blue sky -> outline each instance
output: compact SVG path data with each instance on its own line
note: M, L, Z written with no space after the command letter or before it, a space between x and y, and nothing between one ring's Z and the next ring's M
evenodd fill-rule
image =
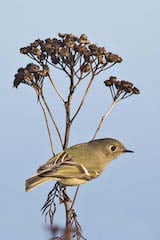
M0 17L1 31L1 68L0 97L1 121L0 128L1 168L1 179L0 183L1 195L0 213L1 236L4 240L13 239L37 239L41 240L49 239L50 235L45 229L44 220L40 213L40 209L46 198L47 194L52 186L51 182L29 193L25 193L24 188L25 179L33 174L39 165L43 164L51 155L44 121L42 119L42 112L31 89L21 86L18 90L11 88L15 73L20 66L25 66L30 60L19 54L19 49L38 38L56 37L59 32L78 34L85 33L89 39L100 46L104 46L108 50L118 54L123 58L123 62L101 76L94 82L93 89L88 98L87 103L92 112L87 114L84 107L81 113L79 119L72 132L71 144L89 140L98 120L98 116L106 109L106 105L111 103L110 95L106 98L103 82L109 75L115 75L120 79L124 79L133 82L141 91L141 95L130 98L117 106L106 121L98 136L99 138L106 137L111 137L119 139L129 148L134 150L136 154L127 154L114 161L98 179L82 186L76 206L77 211L84 235L88 239L132 240L136 239L147 240L160 238L159 218L160 212L160 190L159 186L160 180L159 170L160 166L159 140L160 132L160 116L159 112L160 106L159 94L160 82L158 74L160 50L160 32L159 28L160 16L160 4L158 0L148 1L129 1L125 0L117 1L109 1L101 0L97 2L82 0L78 2L72 0L63 2L47 0L42 2L29 0L26 2L18 0L12 1L7 0L1 3L1 13ZM56 215L57 223L63 225L63 210L60 205ZM61 113L57 113L57 120L61 122ZM48 88L48 94L51 98L51 92ZM98 106L95 112L95 106Z

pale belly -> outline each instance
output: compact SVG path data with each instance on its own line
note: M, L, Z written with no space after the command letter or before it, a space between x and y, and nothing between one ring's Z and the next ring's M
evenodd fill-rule
M71 178L62 178L59 180L63 185L70 186L74 186L83 184L89 181L85 180L87 179L83 179Z

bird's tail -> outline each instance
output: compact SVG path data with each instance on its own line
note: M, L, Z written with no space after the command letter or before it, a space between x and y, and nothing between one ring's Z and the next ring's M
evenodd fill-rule
M34 176L26 180L26 186L25 184L26 188L26 192L30 191L35 188L44 183L50 181L48 180L53 180L53 178L45 177L38 176Z

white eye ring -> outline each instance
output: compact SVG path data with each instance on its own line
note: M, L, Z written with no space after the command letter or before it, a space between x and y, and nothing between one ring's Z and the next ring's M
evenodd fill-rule
M110 151L112 152L116 152L117 150L117 146L113 145L110 146Z

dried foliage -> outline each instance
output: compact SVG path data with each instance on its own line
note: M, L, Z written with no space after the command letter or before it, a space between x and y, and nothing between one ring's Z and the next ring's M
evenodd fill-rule
M36 40L28 46L24 47L20 49L20 53L25 54L40 65L37 65L32 63L28 64L25 68L20 68L15 76L14 85L17 88L21 82L34 87L41 88L43 84L44 77L48 76L49 72L49 65L64 71L68 76L70 78L76 77L80 81L86 77L89 73L96 75L117 63L121 63L122 58L117 55L110 52L106 51L104 47L99 47L95 44L91 44L86 35L82 34L79 38L71 34L59 34L59 38L47 39L43 41L39 39ZM79 82L73 85L76 87Z
M25 55L34 61L19 69L15 75L13 86L17 88L22 83L32 87L36 93L45 118L49 138L53 156L56 152L54 146L54 136L51 135L49 120L50 119L58 136L61 146L63 150L67 148L70 136L71 126L81 109L84 103L93 81L97 75L118 63L122 63L122 58L119 56L108 51L103 47L99 47L90 41L84 33L79 38L72 34L65 34L59 33L57 38L48 38L44 40L38 39L29 45L20 49L20 53ZM58 239L69 240L74 238L78 240L85 239L82 234L82 230L73 207L78 191L78 186L73 201L69 197L66 188L57 182L49 193L46 201L41 210L45 217L46 220L49 215L51 226L54 222L57 200L65 206L66 220L65 230L55 226L50 228L54 236L52 239ZM118 102L134 94L140 94L139 90L130 82L124 80L120 81L115 77L111 76L110 78L104 81L105 86L109 87L113 101L111 105L100 119L100 120L92 139L95 139L105 119L117 103ZM44 81L48 80L62 102L66 116L65 123L65 134L62 136L60 127L58 125L45 97L43 91ZM52 67L63 72L68 76L69 84L66 100L58 88L50 73L51 67ZM87 78L88 83L81 100L76 110L71 115L71 107L74 93L81 81ZM59 232L63 232L60 237L55 237L55 233ZM64 81L64 83L64 89L66 86Z

